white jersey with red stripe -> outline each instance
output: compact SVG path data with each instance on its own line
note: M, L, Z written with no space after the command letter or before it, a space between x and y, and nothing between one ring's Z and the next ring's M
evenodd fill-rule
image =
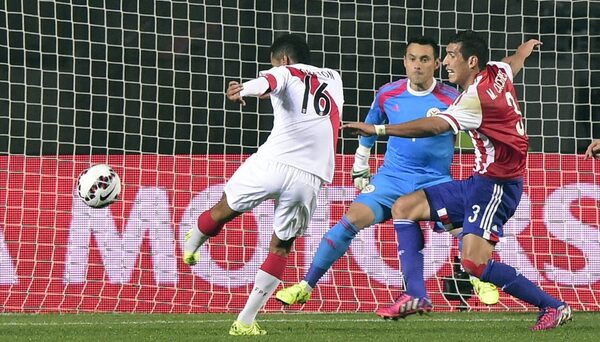
M522 177L524 172L528 145L528 138L525 132L513 82L512 68L508 64L501 62L490 62L483 71L476 76L475 82L464 91L447 110L437 114L448 122L456 135L461 130L468 131L472 139L476 154L474 173L500 179L513 179Z
M329 183L333 180L336 147L344 99L342 81L338 72L327 68L320 68L303 64L293 64L274 68L260 72L260 76L266 78L269 83L270 97L273 106L274 120L273 128L267 140L256 152L257 156L292 166L318 176L324 181Z

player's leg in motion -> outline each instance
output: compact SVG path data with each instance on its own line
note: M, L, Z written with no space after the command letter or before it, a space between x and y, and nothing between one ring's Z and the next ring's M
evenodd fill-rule
M285 241L281 240L274 234L273 234L269 250L270 251L268 256L261 266L255 277L254 287L244 307L230 328L229 334L238 336L249 335L262 335L266 334L266 330L262 329L255 320L258 312L266 303L280 283L285 269L290 251L295 237Z
M242 213L232 210L227 203L227 199L225 193L219 202L210 209L203 212L198 219L198 224L196 227L192 227L185 235L184 247L184 253L183 258L185 263L189 265L195 265L199 260L200 256L198 250L210 237L213 237L219 234L225 224L241 214Z
M223 195L219 202L199 216L196 227L192 227L186 234L184 240L184 250L183 257L185 264L194 265L199 261L200 255L198 250L208 239L219 234L225 224L241 214L254 208L267 199L274 197L273 192L279 193L279 186L286 177L280 172L275 163L266 162L252 155L238 168L224 187Z
M419 224L416 220L400 218L402 219L394 219L394 228L397 235L399 256L406 286L406 291L399 296L392 305L380 308L376 311L377 315L385 319L393 319L404 318L409 315L431 311L433 307L427 295L423 273L424 267L424 256L422 252L424 247L424 239L422 231ZM423 192L416 192L406 196L411 201L416 201L417 197L424 196ZM394 217L410 217L407 215L393 214L394 208L398 209L395 203L392 212Z
M465 209L465 216L470 216L464 220L463 255L461 263L466 272L486 282L490 282L501 288L507 293L541 309L536 325L530 329L535 330L547 330L558 326L571 319L571 310L567 304L549 295L511 266L503 263L494 261L492 255L498 236L502 236L502 227L513 214L517 207L522 194L522 182L510 182L498 183L486 179L472 177L467 191L469 202L474 209L477 205L481 210L473 210Z
M487 305L493 305L499 302L499 293L498 289L494 284L487 282L482 281L478 278L474 276L470 275L470 282L473 287L475 293L481 302ZM458 239L458 248L460 252L462 258L462 228L456 229L450 231L451 234Z
M371 182L374 187L374 191L361 193L355 200L344 217L325 234L317 250L310 267L302 282L276 292L276 298L286 305L304 303L309 300L311 292L321 278L342 255L347 251L352 240L356 235L358 231L374 224L386 221L391 215L391 207L397 197L406 192L403 182L398 182L379 172ZM398 240L402 241L399 251L408 288L412 292L400 295L396 304L392 307L380 309L378 313L381 317L397 318L420 312L428 311L432 308L427 296L423 276L423 256L421 252L423 245L423 236L419 226L413 223L396 229Z
M474 234L469 234L463 237L464 241L464 247L462 265L466 272L481 279L483 281L490 282L503 289L503 291L528 303L536 306L540 308L540 314L536 323L530 330L548 330L565 323L571 319L571 310L567 304L549 295L517 271L514 267L500 262L494 261L491 257L494 246L481 237Z
M492 260L492 254L496 243L502 235L502 227L515 212L522 194L522 182L506 182L500 183L481 177L473 177L467 180L450 182L431 187L425 189L427 196L424 202L434 210L430 210L432 219L439 220L440 213L447 214L453 222L463 221L463 244L461 265L465 271L485 282L489 282L501 288L507 293L541 309L536 325L530 329L535 330L546 330L551 329L571 319L571 311L567 304L549 295L522 275L514 267ZM414 205L414 203L396 203L392 211L394 218L404 218L402 210L396 210L396 204ZM414 215L408 217L415 219Z
M243 309L233 323L229 331L229 335L263 335L267 332L260 328L255 320L258 312L266 303L280 283L284 272L292 245L296 237L304 233L316 208L318 193L323 182L316 176L289 166L278 164L272 168L271 174L265 174L272 184L266 187L269 193L273 192L277 194L273 220L274 233L269 248L269 255L263 263L256 275L253 289Z
M310 298L311 293L316 284L335 262L345 254L349 247L351 242L360 230L371 225L376 222L375 214L370 206L355 201L350 206L347 213L323 236L309 269L303 280L298 284L282 289L276 293L276 299L286 305L299 304L306 303Z

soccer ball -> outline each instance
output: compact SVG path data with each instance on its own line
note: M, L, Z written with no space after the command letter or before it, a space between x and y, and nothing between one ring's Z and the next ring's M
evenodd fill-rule
M121 182L119 177L115 171L108 165L104 164L97 164L83 171L78 178L77 189L79 197L89 206L93 208L102 208L114 202L118 197L121 191Z

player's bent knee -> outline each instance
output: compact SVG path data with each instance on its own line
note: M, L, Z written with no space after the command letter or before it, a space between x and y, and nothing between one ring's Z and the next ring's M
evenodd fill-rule
M358 229L363 229L373 224L375 219L375 215L369 206L361 203L353 203L348 210L345 215L346 219Z
M473 261L472 260L463 258L461 261L461 265L464 270L469 274L478 278L482 278L481 277L487 265L487 263L477 264Z
M398 199L397 199L395 203L393 205L391 210L393 218L396 219L408 219L409 214L409 210L407 206L407 201L405 201L402 197Z
M415 209L414 203L407 197L400 197L393 205L391 210L393 219L409 219L414 220L418 219Z
M392 217L396 219L423 220L428 220L430 217L429 208L429 204L423 191L420 190L408 195L398 198L392 207Z

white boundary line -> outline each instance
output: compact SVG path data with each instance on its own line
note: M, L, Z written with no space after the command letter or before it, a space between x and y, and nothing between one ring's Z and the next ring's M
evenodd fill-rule
M132 321L123 321L103 322L93 321L71 322L0 322L0 326L60 326L111 325L136 325L159 324L187 324L210 323L228 323L233 321L233 319L186 320L154 320ZM274 322L278 323L299 322L308 323L331 322L367 322L384 323L389 324L389 320L379 319L322 319L318 320L310 319L267 319L259 319L260 322ZM425 318L418 321L447 322L514 322L529 321L530 319L521 319L511 318L493 319L476 318L472 319L464 318L431 318L429 319Z

